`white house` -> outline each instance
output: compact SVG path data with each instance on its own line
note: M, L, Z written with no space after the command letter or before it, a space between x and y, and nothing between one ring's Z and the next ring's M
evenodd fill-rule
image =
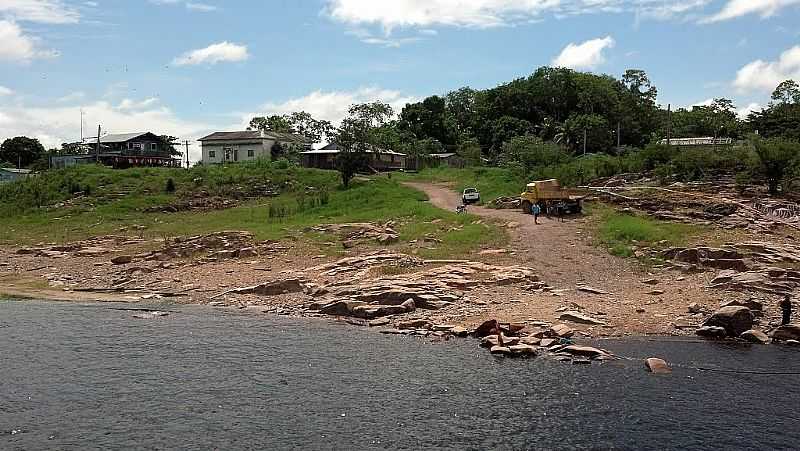
M259 158L271 158L278 143L282 146L293 145L299 145L304 148L310 149L311 144L305 136L287 133L256 131L236 131L234 132L216 132L200 139L202 150L202 164L216 164L228 162L234 162L255 160Z

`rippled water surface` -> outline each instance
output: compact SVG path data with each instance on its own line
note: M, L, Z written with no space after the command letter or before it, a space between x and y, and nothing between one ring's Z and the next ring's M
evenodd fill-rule
M613 341L601 344L619 355L637 358L661 356L677 365L674 374L662 378L645 373L640 359L579 367L547 360L504 360L491 357L472 340L433 343L423 339L381 335L372 331L320 321L294 320L192 307L175 307L169 317L152 320L132 319L133 312L116 310L119 306L0 301L0 450L171 449L587 449L797 449L800 445L800 376L706 372L693 367L800 374L800 351L777 347L734 347L704 343Z

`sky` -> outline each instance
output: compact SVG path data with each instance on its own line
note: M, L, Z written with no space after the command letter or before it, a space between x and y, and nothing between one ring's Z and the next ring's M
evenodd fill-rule
M644 69L659 90L659 103L676 108L708 103L717 96L733 99L741 114L767 105L772 91L783 79L800 79L800 0L149 0L0 0L0 139L21 135L36 137L49 147L80 140L82 122L85 136L95 135L100 124L104 133L151 131L194 141L191 153L195 160L200 150L195 140L213 131L243 130L252 116L305 110L316 117L338 122L352 103L381 100L401 109L404 104L467 86L482 90L529 74L546 64L620 76L628 68Z

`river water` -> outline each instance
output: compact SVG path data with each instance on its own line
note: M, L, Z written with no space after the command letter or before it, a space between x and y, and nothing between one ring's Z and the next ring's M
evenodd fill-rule
M179 449L653 449L797 449L800 445L799 375L747 374L700 371L695 367L800 374L800 351L776 346L743 347L707 343L634 340L601 342L602 346L631 359L660 356L677 365L672 376L654 376L646 372L640 359L585 366L571 365L544 359L508 360L492 357L472 339L435 343L426 339L386 335L325 321L290 319L197 307L173 307L171 316L152 320L137 320L117 305L0 301L0 450Z

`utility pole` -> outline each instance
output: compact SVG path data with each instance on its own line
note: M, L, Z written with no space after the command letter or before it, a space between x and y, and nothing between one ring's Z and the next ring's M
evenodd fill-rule
M583 133L583 154L585 157L587 150L587 130L588 129L584 128Z
M670 146L671 144L671 104L668 104L668 114L667 135L667 145Z
M82 107L80 110L80 141L82 145L83 143L83 121L83 117L84 113Z
M190 166L189 157L189 147L190 143L189 140L187 140L183 143L185 143L185 155L186 169L188 170Z
M96 148L96 162L99 163L100 147L100 139L101 129L101 125L98 125L97 137Z
M621 121L618 121L617 132L617 152L619 152L621 147Z

